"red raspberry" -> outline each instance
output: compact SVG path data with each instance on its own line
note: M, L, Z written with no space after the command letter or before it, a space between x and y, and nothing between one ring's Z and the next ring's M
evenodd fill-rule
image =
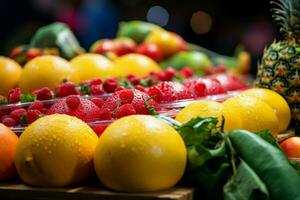
M32 123L39 118L42 114L39 110L33 109L31 110L29 110L26 115L27 122L30 124Z
M202 97L206 95L206 85L204 84L205 83L199 82L195 84L195 90L197 94L198 97Z
M20 109L15 110L10 113L10 117L14 119L15 121L19 123L20 121L22 116L25 116L27 112L24 108L20 108Z
M135 88L136 89L140 91L145 92L146 90L143 86L139 85L136 85Z
M132 85L136 85L140 83L140 79L138 78L134 75L129 75L128 74L127 79Z
M192 68L188 67L184 67L180 72L183 77L188 78L193 76L193 72Z
M91 126L94 131L98 136L98 137L101 136L101 135L107 127L106 125L93 125Z
M104 91L101 86L102 85L97 84L99 85L91 85L90 88L90 95L100 95L104 93Z
M100 98L94 98L90 99L92 102L100 108L103 106L104 102L104 100Z
M103 88L107 93L111 93L114 92L118 85L117 84L117 80L115 79L110 78L110 79L105 80L103 84Z
M53 98L53 96L52 91L47 87L46 87L33 91L33 94L36 95L37 100L49 100Z
M9 91L8 98L9 103L16 103L20 101L21 92L20 88L14 88L16 89L12 89Z
M91 80L90 83L92 85L100 85L102 82L102 80L98 78Z
M120 118L125 116L132 115L136 114L136 111L132 104L124 104L120 106L117 110L115 114L116 119L117 118Z
M38 110L42 112L44 107L44 103L42 101L38 100L34 102L28 107L28 110L34 110L32 109Z
M169 67L165 70L164 71L165 81L170 81L174 78L176 74L176 70L170 67Z
M118 86L116 87L114 92L120 91L125 89L127 88L120 86Z
M65 82L67 83L63 83L57 86L55 90L55 93L57 97L64 97L70 95L79 95L80 93L78 89L77 89L75 84L70 82Z
M100 108L99 115L100 120L108 120L112 119L112 116L110 110L107 108L102 108L101 110Z
M67 97L66 100L67 105L69 108L74 110L77 109L80 103L80 97L76 95L71 95Z
M126 104L131 103L134 97L134 94L132 89L125 89L119 92L119 96L122 102L122 104Z
M5 126L10 127L17 126L18 124L14 119L10 117L7 117L3 119L2 122Z

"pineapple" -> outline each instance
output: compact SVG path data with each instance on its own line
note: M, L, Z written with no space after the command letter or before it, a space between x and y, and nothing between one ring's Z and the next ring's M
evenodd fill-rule
M259 87L267 88L275 91L282 95L286 100L290 107L294 121L298 124L300 124L300 0L277 0L270 3L274 6L271 10L273 19L280 27L280 31L284 38L284 39L278 42L274 41L269 47L264 50L263 56L260 64L258 64L258 70L255 84Z

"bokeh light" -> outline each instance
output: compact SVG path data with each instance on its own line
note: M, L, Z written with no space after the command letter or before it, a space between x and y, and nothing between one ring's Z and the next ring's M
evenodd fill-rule
M147 21L153 23L154 23L161 26L166 26L168 24L169 18L169 14L167 10L161 6L160 6L157 5L150 8L147 13Z
M191 27L194 32L198 34L203 34L208 33L212 26L212 19L210 15L203 11L196 11L192 16L190 22Z

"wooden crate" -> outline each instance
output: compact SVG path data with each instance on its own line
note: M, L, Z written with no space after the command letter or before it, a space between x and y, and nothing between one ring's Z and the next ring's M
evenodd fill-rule
M177 187L167 190L159 192L149 193L121 193L110 191L105 188L99 184L92 184L85 186L72 187L62 188L43 188L31 187L27 185L20 183L0 183L0 200L120 200L118 199L127 200L193 200L195 190L192 188Z

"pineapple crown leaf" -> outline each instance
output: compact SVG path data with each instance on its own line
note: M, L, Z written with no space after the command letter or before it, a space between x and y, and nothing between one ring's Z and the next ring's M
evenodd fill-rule
M300 39L300 1L298 0L273 0L272 2L271 0L272 9L271 7L272 16L274 20L280 27L280 32L287 38L293 38Z

